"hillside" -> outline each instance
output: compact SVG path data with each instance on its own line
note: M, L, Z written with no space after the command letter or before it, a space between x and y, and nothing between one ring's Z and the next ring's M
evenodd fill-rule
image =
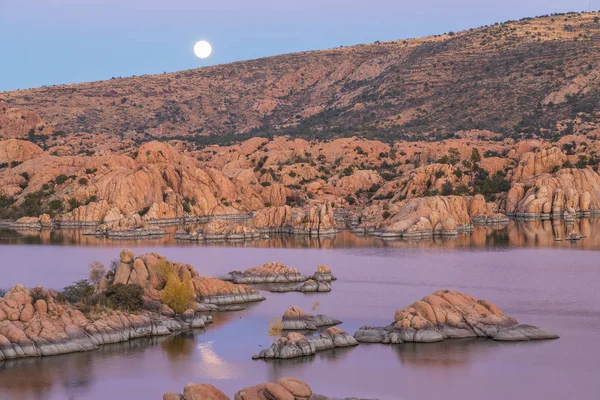
M16 226L118 224L184 221L200 216L258 212L257 220L266 229L336 230L333 212L346 215L366 233L391 236L463 231L473 223L505 223L507 215L526 218L574 218L600 213L600 126L598 118L600 14L586 13L541 17L433 37L279 56L177 73L0 93L0 220L19 220Z
M598 46L600 39L599 13L580 13L527 19L438 36L291 54L167 74L135 77L73 85L66 85L0 93L0 136L23 138L29 136L39 144L54 145L65 144L79 152L93 152L108 142L124 146L123 138L141 142L159 138L177 138L200 145L226 142L236 137L243 139L253 135L287 134L308 139L355 135L387 141L403 139L436 139L450 137L458 130L483 129L499 133L505 137L540 136L550 138L565 134L591 131L589 124L598 122L593 112L600 99L600 74ZM23 129L14 129L15 114L35 112L40 120Z

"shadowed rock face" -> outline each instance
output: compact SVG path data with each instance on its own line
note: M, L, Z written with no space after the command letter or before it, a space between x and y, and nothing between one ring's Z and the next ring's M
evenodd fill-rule
M308 337L296 332L291 332L275 341L270 348L263 350L258 354L254 355L252 359L289 359L293 358L313 355L319 351L340 347L354 346L359 344L355 338L341 329L336 327L331 327L316 337Z
M211 320L210 316L193 314L187 317L176 320L148 312L133 314L106 310L94 319L90 319L69 304L59 304L56 300L56 292L52 291L45 292L44 298L33 299L30 291L21 285L17 285L8 291L0 300L0 360L25 357L55 355L73 352L95 350L99 345L126 341L142 337L165 335L184 329L193 328L204 328ZM38 287L38 293L44 290Z
M315 394L307 383L295 378L285 377L279 379L275 382L264 383L243 389L235 394L234 400L351 400L350 398L346 399L342 399L332 398L321 395ZM185 386L183 395L181 394L172 392L164 394L163 400L231 400L222 391L209 384L196 384L190 383Z
M286 330L315 330L320 327L340 324L342 322L324 315L318 315L314 316L306 313L297 306L292 306L291 308L285 311L282 317L283 329Z
M255 288L245 285L228 282L215 278L201 276L191 265L177 262L172 262L155 253L142 254L136 257L132 250L126 249L121 252L120 261L114 273L110 272L101 284L101 288L105 288L111 283L121 283L125 284L132 283L138 284L144 288L144 296L151 300L159 301L166 284L165 269L173 270L182 282L190 285L196 295L196 299L200 306L204 303L217 305L219 306L265 300L264 298Z
M555 339L559 336L543 329L528 325L520 325L514 318L506 316L494 305L484 300L479 300L459 292L444 290L434 293L414 303L405 309L397 311L395 315L395 322L388 326L379 328L366 326L359 329L355 334L355 338L360 342L386 343L421 342L433 342L456 338L481 337L504 341Z

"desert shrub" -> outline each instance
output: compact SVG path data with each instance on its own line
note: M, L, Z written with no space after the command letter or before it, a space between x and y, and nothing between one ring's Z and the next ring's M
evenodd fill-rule
M87 168L85 171L86 174L92 174L96 172L98 170L95 168Z
M45 300L47 300L48 296L45 290L40 286L30 289L29 293L32 298L33 303L40 299Z
M441 194L444 196L448 196L453 194L453 189L452 185L448 182L445 182L442 186Z
M390 213L390 212L386 210L387 211L384 211L382 215L384 219L385 219L389 218L391 214Z
M142 298L144 290L139 284L126 284L118 283L109 286L105 292L108 305L113 308L128 311L133 311L141 309L143 305L143 301Z
M352 205L356 203L356 199L354 197L350 196L346 196L345 199L350 205Z
M68 179L68 177L66 175L62 174L55 178L55 183L57 184L61 184L65 183Z
M188 309L194 299L194 291L190 281L188 280L181 281L175 274L171 274L167 279L167 283L163 291L161 299L163 303L170 307L174 311L177 313L182 313Z
M437 180L438 179L440 178L444 175L444 171L440 170L439 170L435 172L435 176Z
M283 330L283 323L281 318L273 318L269 320L268 327L268 334L271 336L276 336L280 335Z
M88 264L89 272L89 280L97 287L99 286L102 279L106 273L106 269L103 263L95 260Z
M269 182L263 182L260 184L264 187L272 186L271 185L271 183Z
M71 303L78 304L76 303L86 304L95 291L95 287L86 279L81 280L77 281L73 284L65 287L63 292L65 299Z
M88 179L84 177L83 177L79 179L78 182L81 185L87 185L88 181Z

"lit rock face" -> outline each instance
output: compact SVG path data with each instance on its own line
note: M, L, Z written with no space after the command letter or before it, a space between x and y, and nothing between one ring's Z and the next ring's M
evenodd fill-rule
M282 317L283 329L286 330L316 330L321 327L336 325L342 322L324 315L318 315L314 316L306 313L297 306L292 306L291 308L285 311Z
M249 286L224 281L220 279L200 276L198 272L189 264L168 261L166 258L155 253L140 254L137 258L131 250L126 249L121 252L120 261L114 273L110 272L100 287L107 287L109 283L121 283L125 284L132 283L138 284L144 288L144 295L149 299L157 301L161 299L162 291L166 286L165 269L172 270L181 280L192 287L198 303L214 304L218 306L243 303L264 300L263 296L255 289Z
M547 215L555 217L572 217L577 213L585 214L596 211L600 211L600 176L591 167L581 168L562 167L570 162L569 157L558 147L541 148L537 151L525 153L522 157L518 165L507 177L514 183L506 196L506 212L513 215L524 217L536 217L542 215Z
M175 320L148 312L133 314L104 310L101 315L91 319L69 304L60 304L56 299L57 293L53 291L45 291L41 288L36 288L37 300L32 297L33 292L20 285L16 285L0 299L0 360L38 356L48 356L74 352L94 350L101 344L121 342L141 337L164 335L187 328L202 328L211 321L210 316L196 315L185 319Z
M111 154L97 157L79 156L58 157L47 154L37 154L42 150L33 145L27 145L19 141L5 141L0 144L0 157L9 157L17 151L31 158L15 168L0 169L0 179L4 184L0 193L20 199L27 193L40 191L44 185L53 184L54 191L48 201L55 200L67 201L73 199L82 204L73 210L60 215L58 219L66 224L85 223L104 223L111 219L109 212L127 217L145 210L144 219L170 219L196 215L233 214L263 208L273 197L274 193L265 193L266 199L260 193L264 188L225 176L221 171L211 168L203 168L200 162L193 157L179 153L172 145L159 142L149 142L139 146L135 159L125 155ZM25 182L24 173L28 173L27 190L21 189ZM57 178L63 174L67 179L55 184ZM284 203L287 195L283 194Z
M388 343L421 342L425 343L457 338L482 337L502 341L520 341L550 339L557 339L557 335L543 329L528 325L519 325L514 318L506 316L494 305L484 300L478 300L463 293L446 290L441 290L414 303L405 309L396 311L394 323L386 327L375 327L365 326L360 328L354 336L359 342Z
M0 141L0 163L10 163L14 161L21 162L38 157L44 152L39 146L29 141L13 139L9 139Z
M568 168L562 169L553 174L543 174L513 185L508 194L506 205L507 213L526 216L545 214L559 217L579 212L584 213L600 210L600 175L588 167L584 169Z
M41 120L40 116L35 112L18 108L14 108L8 107L6 103L0 100L0 138L14 138L18 139L27 138L31 131L34 135L49 135L54 131L53 127Z
M296 332L291 332L275 341L270 348L262 350L259 354L253 356L252 359L287 359L313 355L319 351L340 347L345 347L358 345L358 341L353 337L341 329L334 327L330 327L317 337L308 337Z
M236 283L252 284L253 283L285 283L304 282L307 278L303 275L295 268L289 267L280 262L269 262L261 266L249 268L242 272L238 270L233 271L226 275L223 279L228 281L232 281Z
M508 222L506 216L497 212L497 205L493 203L487 203L482 195L476 195L467 197L455 196L435 196L413 199L397 202L392 201L374 205L366 209L363 216L364 221L356 231L376 236L387 237L419 238L435 235L455 235L459 232L469 230L473 224L487 224Z

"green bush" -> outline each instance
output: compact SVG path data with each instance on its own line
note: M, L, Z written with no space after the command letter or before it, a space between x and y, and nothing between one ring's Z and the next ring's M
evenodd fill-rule
M79 179L78 183L81 185L87 185L88 181L88 179L84 177L83 177Z
M108 304L111 308L129 311L135 311L141 309L143 305L143 301L142 298L144 290L139 284L126 284L118 283L109 286L105 292Z
M62 174L55 178L55 183L57 184L61 184L65 183L68 179L68 177L66 175Z
M65 299L71 303L75 304L79 303L86 304L95 291L94 285L90 283L87 279L82 279L64 288L63 292Z
M47 300L48 296L45 290L40 286L30 289L29 293L32 298L33 303L34 303L38 300L42 299L43 300Z

